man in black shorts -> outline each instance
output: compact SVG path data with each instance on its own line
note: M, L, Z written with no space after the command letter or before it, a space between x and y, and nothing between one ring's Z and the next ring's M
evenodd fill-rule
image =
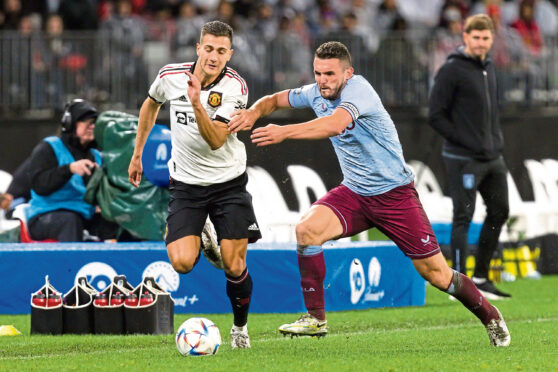
M226 65L232 56L232 28L224 22L212 21L203 26L197 49L198 58L196 62L172 64L163 67L151 86L148 97L141 106L135 148L129 168L129 181L137 187L140 183L142 170L141 157L146 140L153 126L161 104L170 100L172 155L168 163L171 179L166 241L169 260L178 273L189 273L198 261L200 253L200 237L208 216L214 224L227 280L227 294L230 299L234 316L234 322L231 332L231 348L250 348L250 343L246 325L252 288L252 281L246 266L247 244L257 241L262 236L252 207L251 196L247 191L246 154L244 144L237 139L237 135L229 132L227 124L233 111L246 106L248 93L246 83L237 72Z

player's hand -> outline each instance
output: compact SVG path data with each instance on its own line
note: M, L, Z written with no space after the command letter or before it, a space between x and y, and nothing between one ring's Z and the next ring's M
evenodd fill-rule
M273 144L277 144L281 142L285 139L284 128L278 125L270 124L266 126L261 128L256 128L252 133L251 137L252 143L256 144L258 147L265 146Z
M80 176L89 175L87 176L91 175L92 171L95 167L96 163L88 159L81 159L70 164L69 168L72 174L77 174Z
M141 181L142 173L142 168L141 157L132 157L129 167L128 171L129 177L129 183L136 187L139 187Z
M12 195L9 193L3 193L5 194L0 194L0 208L6 211L8 211L10 208L13 201L13 195Z
M201 87L201 83L198 78L191 73L190 71L184 72L189 76L188 87L187 93L189 98L192 103L198 102L200 98Z
M236 133L242 130L250 130L259 116L255 111L248 109L241 109L232 113L230 122L228 124L228 128L231 133Z

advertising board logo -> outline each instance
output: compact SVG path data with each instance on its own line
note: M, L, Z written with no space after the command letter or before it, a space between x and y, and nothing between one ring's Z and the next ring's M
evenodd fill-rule
M368 302L374 302L379 301L383 298L385 293L384 290L379 290L381 275L381 265L379 261L376 257L372 257L368 266L368 283L366 280L363 266L361 262L358 258L353 259L350 268L350 273L351 303L354 304Z
M160 143L157 148L156 153L156 160L159 161L165 161L167 160L168 152L167 147L165 143Z
M74 284L78 284L78 278L82 277L86 277L89 284L93 286L96 290L101 291L105 289L111 283L113 279L117 274L115 270L109 265L105 263L101 262L92 262L87 264L80 268L76 274L74 281Z
M356 304L360 299L365 289L365 280L363 267L361 262L357 257L352 262L350 268L350 276L351 298L351 303Z
M157 148L156 150L155 157L156 161L154 163L153 167L158 170L161 169L165 169L165 171L168 167L167 161L168 153L167 145L164 143L160 143Z
M153 277L159 286L161 286L165 291L172 292L177 291L180 285L180 281L179 274L175 271L170 263L163 261L157 261L148 265L145 269L142 275L142 279L146 277Z

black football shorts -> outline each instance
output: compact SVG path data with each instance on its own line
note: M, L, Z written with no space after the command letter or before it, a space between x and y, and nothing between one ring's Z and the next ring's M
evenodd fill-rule
M239 239L248 238L250 244L260 239L261 235L252 204L252 198L246 187L248 179L247 174L243 173L242 175L232 180L222 183L204 186L186 184L176 180L171 179L169 188L170 196L167 221L167 233L165 237L166 245L183 237L191 235L200 236L208 214L214 226L217 233L218 242L222 239Z

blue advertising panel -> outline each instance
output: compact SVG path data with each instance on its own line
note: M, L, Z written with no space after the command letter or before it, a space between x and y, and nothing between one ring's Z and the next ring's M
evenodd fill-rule
M142 156L143 173L150 182L158 186L164 187L168 187L169 183L169 172L167 164L171 156L172 147L170 131L165 125L155 124L152 129L146 141Z
M105 289L115 275L124 274L132 285L138 285L144 277L151 276L170 293L175 302L175 313L221 313L230 312L230 302L226 295L224 272L215 268L202 258L192 272L184 275L175 272L169 263L164 242L145 242L141 243L86 243L0 244L0 277L4 279L3 295L0 300L0 314L30 313L30 294L44 284L45 275L49 275L50 282L56 289L65 293L74 285L77 278L83 276L98 290ZM392 243L364 243L330 244L324 248L327 267L325 283L326 310L345 310L378 307L414 306L425 305L425 282L415 271L410 261ZM301 290L295 243L262 243L250 245L247 257L248 268L254 282L254 289L250 311L264 313L305 311Z

